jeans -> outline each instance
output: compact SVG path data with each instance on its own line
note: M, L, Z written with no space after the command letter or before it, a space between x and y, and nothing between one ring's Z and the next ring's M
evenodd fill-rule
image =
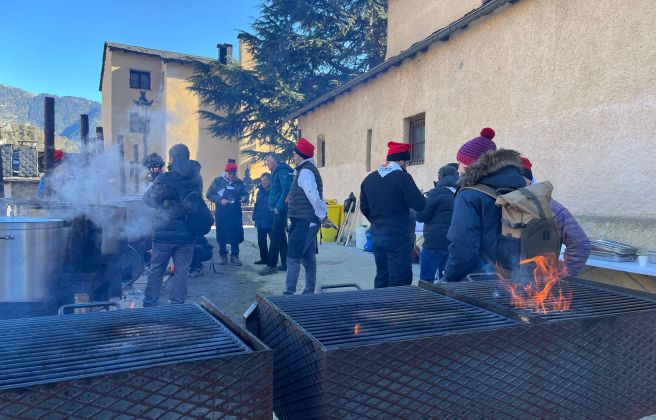
M261 229L257 228L258 240L258 244L260 256L260 261L268 261L268 255L269 251L267 241L267 237L271 238L271 231L268 229Z
M392 287L412 284L412 252L414 244L413 239L409 234L393 235L373 234L373 250L377 271L374 284L375 288Z
M428 248L423 248L421 252L420 261L420 279L431 283L442 278L443 274L449 254L447 250L432 249Z
M280 256L280 261L282 265L286 265L288 249L288 244L286 232L287 224L287 212L285 211L276 215L274 212L273 223L270 234L270 243L268 253L268 258L267 265L271 267L276 267L278 260L278 256Z
M163 277L171 257L173 258L174 268L175 272L172 278L173 282L169 297L171 303L183 304L187 296L187 284L194 248L194 243L181 245L157 242L153 242L151 262L151 270L148 276L147 285L145 291L144 306L153 306L157 304L160 296L162 285Z
M310 226L310 222L298 219L291 219L291 224L289 236L289 247L287 257L287 273L284 294L295 294L302 264L305 270L305 287L302 293L314 293L316 285L316 255L318 250L317 245L317 234L321 225L317 224Z
M222 256L228 255L227 246L228 245L226 241L221 238L217 236L217 240L219 247L219 254ZM239 254L239 243L232 243L234 244L230 244L231 248L231 250L230 254L236 256L240 255Z

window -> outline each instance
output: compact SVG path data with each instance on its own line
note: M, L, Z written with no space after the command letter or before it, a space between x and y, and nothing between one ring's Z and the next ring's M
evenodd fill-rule
M322 134L317 137L317 167L321 168L325 166L325 136Z
M406 119L406 130L408 142L412 146L411 153L411 158L410 165L420 165L424 163L425 147L425 113Z
M137 112L130 112L130 132L135 133L147 133L149 130L149 118L141 118Z
M366 171L369 172L371 171L371 159L372 137L372 130L368 128L367 132L366 153Z
M150 72L140 71L130 69L130 88L138 89L143 90L150 90Z

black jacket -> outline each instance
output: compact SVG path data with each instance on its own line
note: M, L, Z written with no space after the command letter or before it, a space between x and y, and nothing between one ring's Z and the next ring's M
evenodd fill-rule
M460 281L469 274L481 271L485 262L490 262L493 266L497 264L498 248L501 236L501 208L497 206L493 198L481 192L470 189L462 189L457 193L454 203L453 218L447 237L450 241L449 250L449 257L445 270L445 281ZM498 190L502 189L515 190L526 186L526 180L520 173L521 164L520 155L517 151L501 149L496 151L486 153L476 162L470 166L458 182L458 186L463 187L472 186L476 184L484 184Z
M244 241L244 235L242 215L241 200L245 201L248 195L243 183L238 177L232 181L228 181L223 175L214 179L206 194L208 199L216 204L215 209L215 216L217 237L230 244L238 244ZM229 203L225 206L220 204L222 199L226 199Z
M426 205L423 211L417 212L416 217L417 221L424 223L423 233L424 241L423 247L426 248L447 251L449 243L447 237L447 233L451 224L455 194L455 188L457 180L457 176L447 176L439 181L434 189L430 190L426 196Z
M258 229L271 230L273 223L273 214L268 205L270 190L264 189L261 185L258 190L253 211L252 218L256 228Z
M404 170L385 171L386 166L382 166L379 170L370 173L361 184L360 205L362 213L372 224L372 233L376 235L408 235L408 231L415 231L410 224L410 208L420 212L424 209L426 200L416 185L411 175Z
M186 217L181 206L181 199L194 190L202 195L202 179L200 175L201 165L195 160L181 160L174 162L168 167L168 171L157 176L151 186L144 195L145 204L155 209L153 224L153 240L157 242L180 244L189 244L194 242L195 237L188 228Z

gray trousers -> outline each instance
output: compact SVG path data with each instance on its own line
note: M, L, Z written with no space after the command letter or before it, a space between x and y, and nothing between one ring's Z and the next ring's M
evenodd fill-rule
M303 221L296 219L292 219L289 235L289 245L287 259L287 270L284 294L295 294L302 264L305 270L305 287L302 293L314 293L316 285L316 272L317 234L321 225L310 226L309 222Z
M160 296L162 285L164 275L171 257L173 258L174 269L173 282L169 297L170 303L179 304L184 303L187 296L187 284L194 248L194 243L181 245L157 242L153 242L151 261L151 270L149 274L145 291L144 306L152 306L157 305Z

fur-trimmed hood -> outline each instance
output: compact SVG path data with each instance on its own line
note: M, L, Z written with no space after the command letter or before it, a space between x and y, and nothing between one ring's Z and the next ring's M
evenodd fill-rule
M461 187L471 186L480 183L489 184L494 188L519 188L525 185L525 181L519 171L522 166L521 157L520 153L514 150L506 149L498 149L500 150L486 152L474 163L467 168L465 172L458 181L458 186ZM505 179L498 180L494 179L500 177ZM516 171L511 169L516 167ZM498 185L499 181L503 185ZM489 182L481 182L485 180ZM506 168L511 170L504 170Z

